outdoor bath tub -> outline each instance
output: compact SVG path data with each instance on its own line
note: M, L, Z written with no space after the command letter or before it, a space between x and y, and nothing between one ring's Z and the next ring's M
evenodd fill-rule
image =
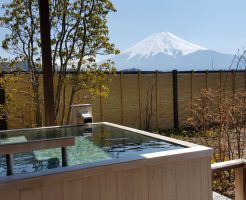
M212 198L210 157L212 153L212 149L205 147L134 129L110 123L103 122L84 126L68 126L45 128L28 129L4 131L0 133L0 154L8 154L8 156L3 155L0 159L1 164L0 169L0 200L211 200ZM7 169L9 154L16 152L22 152L14 154L13 163L12 175L6 177ZM26 149L31 152L23 153Z

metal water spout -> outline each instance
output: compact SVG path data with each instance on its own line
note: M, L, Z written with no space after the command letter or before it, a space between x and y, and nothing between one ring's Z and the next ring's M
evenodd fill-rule
M73 125L82 125L86 124L91 123L93 122L92 109L92 104L76 104L71 106L71 111L70 124Z

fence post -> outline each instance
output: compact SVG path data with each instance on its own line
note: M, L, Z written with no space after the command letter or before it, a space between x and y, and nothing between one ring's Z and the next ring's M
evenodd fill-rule
M4 114L2 119L0 119L0 130L7 130L7 118L6 114ZM2 84L0 84L0 105L4 105L5 103L5 91L3 87L2 88ZM3 73L0 73L0 78L3 78Z
M174 128L177 129L179 128L179 124L178 111L178 72L177 70L173 70L172 74L173 72L173 110Z
M246 168L242 167L244 168L241 168L235 169L235 194L236 200L246 200Z

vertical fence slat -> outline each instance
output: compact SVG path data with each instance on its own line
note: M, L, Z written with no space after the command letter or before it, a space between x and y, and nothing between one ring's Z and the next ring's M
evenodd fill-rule
M244 91L246 91L246 70L245 68L244 77Z
M245 200L246 198L246 168L240 168L235 170L235 194L236 198L234 199L239 200Z
M192 113L193 107L193 84L194 72L192 69L190 76L191 76L190 85L190 92L191 90L190 99L190 103L191 113L191 117L193 117L193 111Z
M5 90L2 86L2 82L0 85L0 105L4 105L5 103ZM7 130L7 118L5 114L1 120L0 118L0 130ZM0 73L0 78L3 79L3 73Z
M208 88L208 70L206 70L205 74L206 78L205 76L205 80L206 84L205 82L206 91Z
M178 111L178 72L177 70L173 70L173 112L174 124L174 128L177 129L179 128L179 124Z
M235 70L232 70L232 90L233 100L235 97L235 93L236 87L235 89L236 81L236 74Z
M103 108L102 101L102 97L100 94L100 120L102 123L103 119ZM100 92L102 92L102 84L100 84Z
M158 104L158 71L156 71L156 127L158 130L159 126L159 119Z
M219 89L220 99L220 103L222 100L222 94L223 88L222 90L223 86L223 71L221 70L219 74Z
M30 124L32 128L34 124L35 124L34 113L33 103L31 100L30 105L30 119L31 121ZM30 84L29 91L29 95L32 96L32 88Z
M138 75L138 97L139 111L139 124L141 130L142 128L142 123L141 108L141 73L139 70Z
M124 125L124 109L123 106L124 108L123 103L123 82L122 84L123 80L123 70L120 74L120 94L121 108L121 124Z

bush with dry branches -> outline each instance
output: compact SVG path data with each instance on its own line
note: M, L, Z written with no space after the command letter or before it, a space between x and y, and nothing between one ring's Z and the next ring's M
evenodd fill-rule
M197 100L192 106L191 115L188 119L188 124L198 131L202 137L203 141L206 145L214 148L214 161L219 162L244 157L245 153L244 148L245 150L246 140L245 138L246 134L246 120L246 92L237 92L232 95L221 95L221 93L217 91L213 91L210 89L201 89L200 96Z
M194 128L198 134L198 138L197 139L201 144L212 147L214 151L212 162L219 162L245 157L246 137L246 92L236 92L231 95L224 94L220 91L214 91L210 89L202 89L199 97L191 107L191 117L187 119L188 124ZM219 173L214 175L213 184L215 190L232 197L233 195L234 179L234 175L233 171Z

